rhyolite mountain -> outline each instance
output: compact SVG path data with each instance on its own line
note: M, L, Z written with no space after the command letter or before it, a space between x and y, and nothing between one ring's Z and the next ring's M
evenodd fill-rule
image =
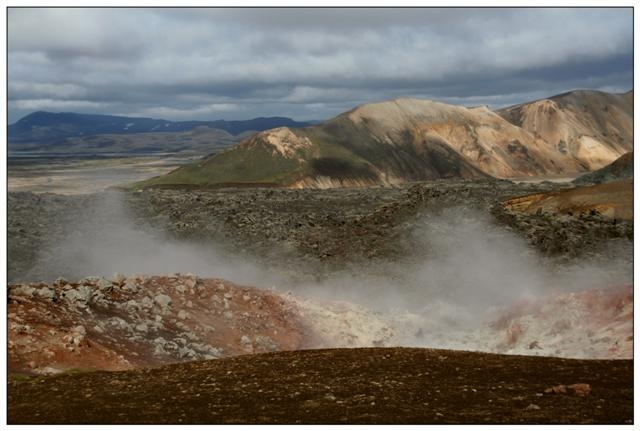
M362 105L320 124L296 129L283 127L261 132L215 155L182 167L166 175L138 183L136 187L161 186L202 186L253 185L299 187L329 187L390 185L404 182L448 178L476 178L487 177L508 178L571 175L600 168L632 149L633 93L618 95L588 91L581 91L531 103L548 109L531 108L526 104L495 112L483 106L470 108L426 100L404 98ZM535 119L530 119L529 111L535 111Z
M235 136L248 131L261 131L277 127L301 127L311 124L307 122L298 122L289 118L279 117L262 117L249 120L229 121L222 120L210 121L181 121L177 122L158 119L105 115L99 115L72 113L56 113L38 111L24 117L8 127L8 138L10 143L19 143L47 141L51 143L55 143L70 137L75 137L106 134L125 134L175 132L185 132L201 127L206 127L223 131Z
M633 149L633 90L623 94L614 94L598 91L581 91L569 92L548 98L506 108L496 112L512 123L543 139L559 152L576 160L584 169L589 171L601 168Z

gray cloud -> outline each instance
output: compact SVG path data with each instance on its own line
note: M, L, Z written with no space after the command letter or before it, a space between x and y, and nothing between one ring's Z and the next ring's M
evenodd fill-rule
M9 113L11 122L36 109L157 116L169 119L233 119L284 114L299 119L324 119L361 103L403 96L432 98L457 103L502 106L577 88L589 88L626 91L632 87L632 8L549 9L434 9L308 9L302 8L234 9L80 9L15 8L9 10Z

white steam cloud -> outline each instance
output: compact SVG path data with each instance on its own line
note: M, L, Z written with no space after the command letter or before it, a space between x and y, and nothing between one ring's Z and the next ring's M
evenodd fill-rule
M488 215L464 208L451 208L424 217L414 230L414 254L401 261L379 262L329 274L321 274L322 281L305 283L239 255L232 255L216 244L172 239L165 235L136 227L119 193L108 193L98 205L88 208L72 234L43 253L34 271L51 279L60 276L75 279L90 275L109 276L115 273L160 275L175 272L192 273L202 277L220 277L237 283L292 291L297 297L325 301L342 300L365 307L374 314L356 313L358 321L347 322L345 326L364 334L379 317L390 323L397 333L392 342L398 345L449 348L533 354L551 354L576 357L601 357L604 350L591 345L611 334L600 334L602 328L589 326L589 322L571 322L582 319L584 311L578 303L570 303L567 309L557 308L550 320L540 318L528 321L529 333L522 329L524 344L512 345L496 339L496 330L487 327L487 323L506 307L519 301L534 301L568 293L632 283L632 244L618 248L617 256L598 259L583 259L569 263L541 256L517 234L492 222ZM555 327L566 324L574 328L568 341L554 335ZM528 352L526 344L541 340L556 350ZM628 329L622 320L616 331L623 332ZM335 316L327 314L324 320L330 325ZM315 314L321 318L323 311L315 307Z
M276 274L270 274L268 270L246 260L230 254L217 244L212 243L178 240L149 227L136 226L132 215L123 200L123 196L117 192L100 193L103 199L85 210L76 221L68 236L62 239L50 239L48 245L40 254L40 258L31 272L41 278L51 280L59 276L71 279L77 279L88 276L98 276L109 277L116 273L127 274L145 274L192 273L202 277L212 277L225 278L238 283L256 284L263 283L276 283L278 279Z
M306 294L352 301L377 309L402 308L412 311L430 308L437 310L452 309L463 310L470 316L479 316L497 306L503 306L522 299L532 299L552 293L604 288L610 284L632 283L631 245L621 248L615 258L587 259L567 263L544 257L526 243L522 237L506 228L492 223L488 215L474 210L458 207L445 209L439 214L425 215L413 233L416 245L409 262L390 262L330 277L319 286L308 286L303 290Z
M86 209L67 237L49 244L43 252L34 272L48 279L57 277L80 278L86 276L109 276L115 273L142 274L192 273L202 277L218 277L262 287L270 287L275 284L302 294L330 299L344 299L378 309L403 307L413 310L429 305L446 303L478 314L492 307L507 304L519 299L532 298L555 291L573 291L592 288L601 288L613 283L632 283L631 246L620 250L618 259L582 260L569 264L542 257L517 234L492 222L487 214L459 207L446 209L437 214L426 214L413 230L414 248L406 260L358 267L330 274L320 274L323 281L303 284L246 257L234 254L212 241L177 240L162 232L136 226L120 192L103 193L104 199Z

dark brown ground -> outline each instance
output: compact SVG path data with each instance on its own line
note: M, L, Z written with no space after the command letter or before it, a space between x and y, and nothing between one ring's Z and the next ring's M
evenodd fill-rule
M121 372L97 372L22 380L10 379L8 386L8 422L12 424L57 423L93 424L134 423L212 424L223 423L316 423L335 424L403 423L416 424L443 423L510 423L514 424L561 423L629 424L633 422L633 365L631 360L600 361L500 355L425 349L393 348L369 348L302 351L271 353ZM558 384L569 384L588 383L592 390L586 398L573 394L546 394L545 389Z

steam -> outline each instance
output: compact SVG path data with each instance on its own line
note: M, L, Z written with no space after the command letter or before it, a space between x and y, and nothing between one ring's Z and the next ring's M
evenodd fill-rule
M319 286L313 285L302 288L305 294L356 302L378 310L394 308L412 311L430 310L439 314L449 314L455 309L460 315L451 317L457 322L469 320L473 323L487 312L520 300L531 300L554 293L606 287L610 284L632 283L632 266L630 262L633 255L632 246L621 247L615 256L585 259L568 263L541 256L518 235L504 227L495 225L487 214L460 206L425 215L414 229L413 254L408 262L377 262L375 266L362 268L358 271L331 276Z
M176 240L157 228L147 224L136 226L133 216L124 201L122 194L118 192L107 192L99 195L101 199L84 210L75 220L74 226L66 229L69 233L65 238L50 238L37 263L31 273L41 279L50 280L60 276L70 279L77 279L87 276L98 276L109 277L116 273L128 275L145 274L192 273L202 277L214 277L225 278L241 284L277 284L282 279L276 273L229 252L219 245L210 242Z
M304 283L239 254L209 240L178 240L149 225L137 225L120 192L107 192L77 218L65 238L50 241L43 251L33 273L46 280L61 276L73 279L90 275L109 276L115 273L142 274L192 273L199 276L227 278L231 281L265 287L276 285L300 294L328 299L342 299L362 304L375 309L406 308L413 311L434 304L441 306L445 303L474 314L521 299L531 299L555 291L576 291L632 281L632 247L621 248L613 258L589 259L568 263L542 257L518 235L504 227L495 225L487 214L460 206L424 215L413 229L412 254L402 261L377 262L370 266L363 265L340 272L320 274L322 282Z
M115 273L142 274L192 273L202 277L218 277L242 284L293 291L296 296L323 301L342 300L365 307L385 317L400 332L394 343L402 345L495 351L495 347L488 344L494 334L477 332L501 308L522 300L534 301L549 295L632 283L632 245L627 242L614 248L615 253L569 263L541 256L518 235L507 228L494 224L487 214L465 208L449 208L425 215L413 229L412 255L401 261L378 262L328 274L321 274L322 281L301 283L299 278L286 275L244 256L232 253L220 245L211 242L178 240L148 226L136 226L120 194L106 193L97 205L87 208L70 235L62 241L50 243L49 249L44 251L33 273L50 280L58 276L75 279L90 275L110 276ZM366 329L367 321L357 323Z
M367 329L375 328L380 319L389 322L394 334L391 345L581 358L630 357L632 325L629 307L607 308L612 304L620 304L630 290L611 287L632 283L632 248L630 244L617 244L617 253L607 257L584 259L570 263L541 256L518 235L501 226L496 226L486 214L464 208L448 208L437 214L426 215L414 230L414 255L410 262L391 262L363 268L359 271L333 275L319 285L310 285L302 288L301 294L327 300L342 299L377 311L368 317L355 313L349 322L334 322L336 316L326 312L323 319L324 333L340 334L348 329L361 340L366 340ZM587 308L580 298L580 293L602 288L607 298L601 309ZM506 315L503 325L494 325Z

